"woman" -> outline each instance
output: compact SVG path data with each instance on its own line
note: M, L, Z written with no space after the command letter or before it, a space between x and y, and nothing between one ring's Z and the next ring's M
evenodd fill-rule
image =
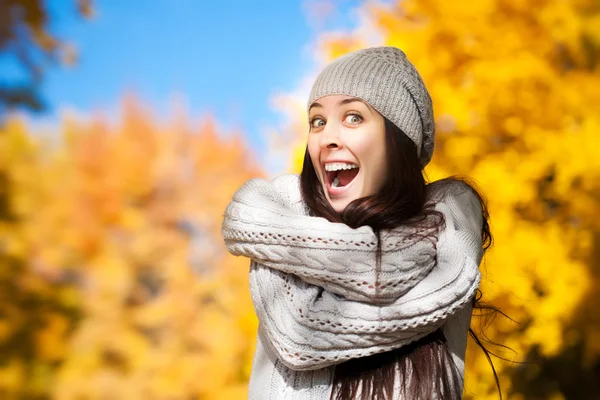
M225 212L222 231L229 252L251 258L250 288L260 325L249 391L249 399L452 399L461 398L466 342L474 297L480 282L479 264L490 238L485 211L478 193L459 180L445 180L426 185L421 169L430 161L433 152L434 124L431 99L420 77L402 51L391 46L359 50L339 58L322 71L313 86L308 103L310 128L302 174L280 176L271 182L252 178L237 191Z

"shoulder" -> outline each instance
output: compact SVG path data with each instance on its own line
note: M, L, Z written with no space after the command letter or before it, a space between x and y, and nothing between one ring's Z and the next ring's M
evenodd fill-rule
M449 210L453 218L457 230L468 230L475 234L481 234L484 215L483 200L475 189L469 184L461 180L452 178L447 178L430 183L427 187L427 194L428 202L434 204L443 203Z
M260 177L252 178L243 183L239 189L234 193L226 211L237 206L266 209L267 208L276 209L284 213L290 211L302 215L308 215L308 210L301 195L298 175L292 174L284 174L271 179L267 179Z
M443 201L444 198L453 197L462 197L460 196L469 197L471 196L475 198L478 197L476 192L470 184L462 180L453 178L446 178L432 182L427 185L427 195L429 201Z
M260 177L255 177L250 179L243 183L237 191L236 194L250 192L257 192L262 193L267 192L271 192L284 195L289 195L299 191L299 177L295 174L284 174L276 177L271 180Z
M441 211L444 215L445 223L444 236L453 238L453 245L458 247L478 265L482 259L484 251L484 239L487 216L487 210L480 194L469 184L459 179L448 178L428 184L428 202L434 203L435 209Z
M300 182L299 175L290 173L286 173L277 176L272 179L272 183L276 189L283 191L290 191L295 189L299 189Z
M304 214L308 213L307 209L302 197L300 186L300 178L299 174L286 173L278 176L272 179L272 183L275 190L279 195L283 197L286 205L293 210Z

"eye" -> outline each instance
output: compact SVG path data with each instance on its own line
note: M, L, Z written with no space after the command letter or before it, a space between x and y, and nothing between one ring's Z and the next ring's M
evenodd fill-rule
M361 116L357 114L349 114L345 117L344 122L354 125L359 124L363 120L362 116Z
M322 118L318 117L314 117L309 121L311 129L312 128L317 128L321 127L325 125L325 121Z

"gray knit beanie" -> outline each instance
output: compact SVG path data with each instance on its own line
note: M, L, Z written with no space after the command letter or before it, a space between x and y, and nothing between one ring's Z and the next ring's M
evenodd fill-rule
M318 76L312 88L308 102L308 108L319 98L329 95L346 95L356 97L365 101L404 132L417 146L420 162L423 167L431 161L434 145L434 123L432 103L430 96L419 74L401 50L395 47L377 47L359 50L340 57L327 66Z

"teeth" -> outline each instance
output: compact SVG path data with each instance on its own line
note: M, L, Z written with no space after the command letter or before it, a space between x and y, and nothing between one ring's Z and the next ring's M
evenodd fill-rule
M325 165L325 170L328 171L348 170L349 169L358 168L358 166L354 164L350 163L343 163L339 162L341 163L330 163Z
M332 182L332 187L340 187L339 180L337 176L336 176Z

